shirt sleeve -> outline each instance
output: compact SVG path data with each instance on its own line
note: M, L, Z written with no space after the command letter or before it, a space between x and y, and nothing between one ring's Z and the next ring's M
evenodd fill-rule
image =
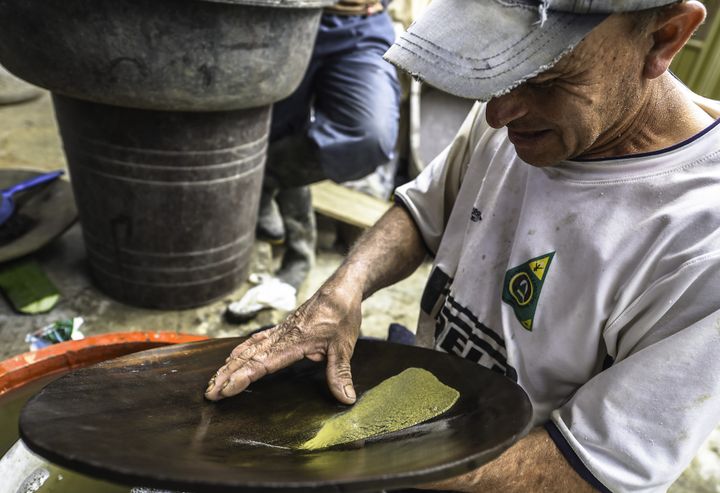
M615 362L577 390L567 403L552 413L548 429L552 438L576 470L600 491L657 493L664 492L689 464L701 445L720 422L720 301L716 288L720 283L720 252L687 261L676 271L655 282L619 317L606 328L605 341ZM593 484L593 477L601 484Z
M476 103L473 107L450 145L441 153L412 181L395 189L395 200L409 212L419 229L426 246L431 254L435 255L444 231L477 140L477 136L486 126L484 116L485 104Z

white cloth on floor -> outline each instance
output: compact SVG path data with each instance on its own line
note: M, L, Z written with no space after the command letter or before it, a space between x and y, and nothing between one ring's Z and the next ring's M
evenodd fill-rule
M275 277L265 274L251 274L249 278L250 282L257 285L247 291L243 297L238 301L231 303L227 309L235 315L242 316L249 316L258 312L264 309L276 309L286 311L292 310L296 307L297 299L296 301L297 290L292 286Z

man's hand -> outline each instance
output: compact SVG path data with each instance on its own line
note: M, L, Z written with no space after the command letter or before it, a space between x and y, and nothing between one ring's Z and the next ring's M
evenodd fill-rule
M217 400L240 393L254 381L304 358L316 361L327 360L327 379L331 392L340 402L351 404L355 402L356 396L352 382L350 361L360 330L362 301L376 291L408 276L420 265L426 253L420 234L411 217L402 207L394 206L369 230L358 241L344 262L319 291L278 326L255 335L236 347L224 364L211 380L205 394L208 400Z
M284 321L275 327L252 336L234 349L225 363L211 379L205 395L208 400L217 400L240 393L256 380L305 358L315 361L327 360L327 379L331 392L340 402L351 404L355 402L356 396L352 381L350 361L360 329L362 292L340 288L332 279Z

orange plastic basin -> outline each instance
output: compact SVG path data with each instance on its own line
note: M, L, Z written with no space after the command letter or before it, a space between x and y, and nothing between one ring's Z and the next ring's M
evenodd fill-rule
M0 396L40 379L45 379L53 375L60 375L77 368L84 367L106 360L147 349L173 344L207 340L206 336L193 335L170 332L119 332L86 337L82 340L62 342L33 352L27 352L0 362Z
M62 342L33 352L21 354L0 362L0 464L3 457L18 439L17 424L21 410L25 402L50 382L74 369L88 366L106 360L142 350L173 344L204 340L208 337L170 332L119 332L86 337L82 340ZM63 491L74 493L81 491L96 492L131 493L129 488L80 475L47 463L45 469L53 472L39 491ZM5 491L3 479L0 479L0 490ZM15 457L23 457L21 453Z

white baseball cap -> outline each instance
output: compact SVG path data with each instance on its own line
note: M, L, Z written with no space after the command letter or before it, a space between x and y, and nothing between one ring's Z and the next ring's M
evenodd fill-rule
M508 92L516 86L553 66L562 56L571 50L594 28L612 13L643 10L677 2L679 0L433 0L423 14L397 40L385 55L385 59L418 79L457 96L485 101Z

